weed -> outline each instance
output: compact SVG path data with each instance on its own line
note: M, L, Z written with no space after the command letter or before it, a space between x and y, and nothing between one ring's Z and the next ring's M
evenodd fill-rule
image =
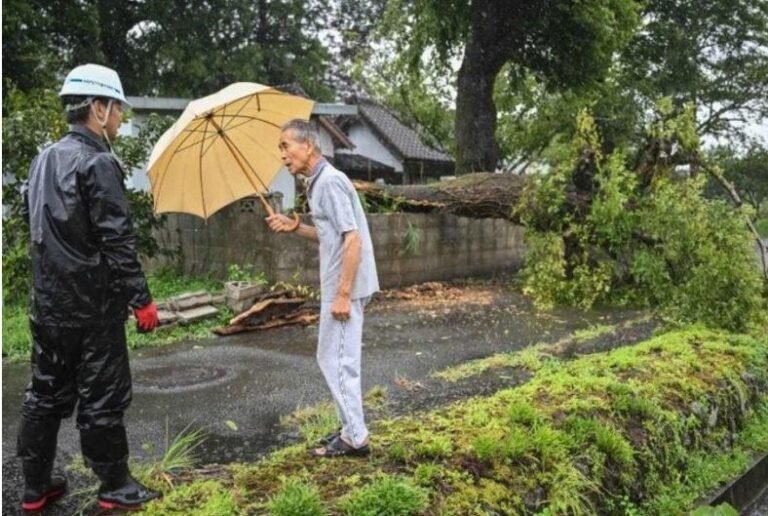
M286 482L279 492L270 499L267 505L271 515L278 516L322 516L328 513L324 504L316 487L310 485L304 481L297 479L291 479Z
M531 451L531 442L528 433L519 428L513 427L509 432L502 446L502 455L506 458L513 461L522 459L524 457Z
M631 445L617 429L609 425L597 425L595 429L595 441L598 449L612 459L623 468L632 468L635 462Z
M421 236L418 229L408 220L406 232L403 238L403 251L406 255L415 256L420 255L420 248Z
M510 405L507 410L508 419L511 423L529 426L533 426L538 420L538 416L534 407L530 404L526 402L517 402Z
M166 472L170 473L194 467L197 463L196 450L205 442L206 438L204 431L201 429L191 429L191 423L183 429L169 443L169 436L168 419L166 419L166 440L165 444L166 450L161 460L157 465L156 470L159 472Z
M402 442L394 442L389 448L387 454L388 460L395 462L405 462L408 456L408 453L405 446Z
M498 440L495 436L487 435L481 435L474 440L473 447L474 453L477 458L484 461L489 461L498 456L501 446Z
M281 425L288 427L297 427L299 431L306 443L314 443L323 436L332 432L338 428L339 422L336 410L332 404L329 402L320 404L315 406L299 408L290 415L281 418Z
M366 393L363 400L366 408L375 410L382 409L385 405L387 400L388 394L387 388L383 386L374 386Z
M142 513L148 516L160 516L194 514L201 516L234 516L240 514L235 501L234 494L231 490L226 488L219 482L209 480L191 484L183 485L165 493L163 497L148 504Z
M453 447L450 438L444 435L438 435L423 433L419 436L419 440L415 446L415 451L417 455L427 458L436 458L449 457L453 451Z
M415 469L413 473L414 481L419 485L426 487L428 487L432 485L436 479L440 478L443 474L443 469L440 465L432 463L420 463Z
M594 496L598 491L599 485L593 480L588 478L570 463L560 462L555 465L548 500L548 506L553 514L567 514L576 516L585 515L592 515L596 512L590 496Z
M426 509L428 502L428 495L426 489L412 485L411 481L403 477L383 475L374 480L370 485L354 490L340 502L339 506L346 515L361 516L406 516L418 513Z
M530 448L540 459L544 465L556 464L563 460L568 454L569 448L571 441L570 436L566 433L559 430L548 424L541 424L534 428L530 437Z

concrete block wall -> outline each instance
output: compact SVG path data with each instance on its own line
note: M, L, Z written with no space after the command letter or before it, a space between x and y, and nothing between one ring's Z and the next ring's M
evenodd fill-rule
M387 288L434 280L444 280L469 276L487 276L521 268L524 248L522 227L500 219L473 219L446 214L368 214L381 287ZM263 271L269 280L319 285L317 244L295 236L271 233L265 223L263 209L256 199L246 199L223 209L206 221L189 215L168 214L166 227L156 235L163 248L179 252L176 260L158 259L147 265L149 269L170 266L185 274L204 275L226 279L229 265L252 266L255 271Z

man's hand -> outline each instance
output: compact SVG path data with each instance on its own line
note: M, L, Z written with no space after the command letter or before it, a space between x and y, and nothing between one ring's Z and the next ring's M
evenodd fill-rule
M345 321L349 320L351 312L351 304L349 296L337 295L332 305L331 309L332 317L339 321Z
M270 228L275 232L290 232L294 230L295 223L293 219L283 214L275 213L275 214L266 218L266 220Z
M159 322L157 307L153 301L142 307L134 309L134 313L137 320L138 328L142 331L149 332L155 329Z

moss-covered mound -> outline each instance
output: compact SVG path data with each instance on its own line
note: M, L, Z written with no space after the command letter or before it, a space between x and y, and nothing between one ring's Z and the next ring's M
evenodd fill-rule
M153 514L173 514L173 508L221 507L222 500L231 501L242 514L643 514L677 514L690 507L694 499L746 466L753 451L768 449L768 340L695 328L662 335L637 345L564 362L552 359L526 360L534 374L527 384L486 397L469 399L425 414L374 423L371 460L349 459L319 461L308 456L303 445L287 448L254 465L232 465L233 478L217 485L229 494L212 505L210 483L196 495L194 485L184 487L185 496L173 495L154 505Z

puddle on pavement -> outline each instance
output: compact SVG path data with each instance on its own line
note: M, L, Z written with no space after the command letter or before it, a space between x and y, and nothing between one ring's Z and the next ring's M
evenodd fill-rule
M193 366L185 365L184 367L166 366L144 369L138 374L134 374L133 385L134 392L154 392L173 393L205 388L221 384L231 380L236 376L236 372L231 369L211 366Z

